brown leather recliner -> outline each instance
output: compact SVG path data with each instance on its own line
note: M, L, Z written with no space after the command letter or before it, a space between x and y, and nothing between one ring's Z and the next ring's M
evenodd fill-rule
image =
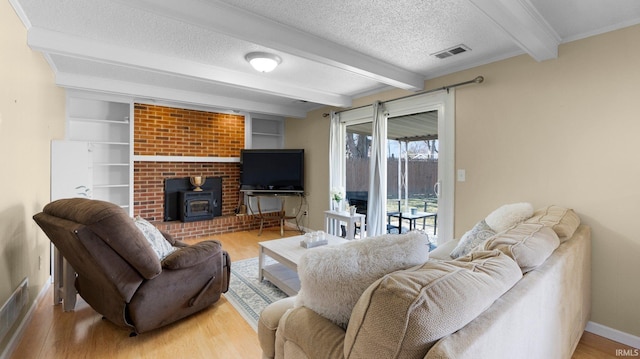
M134 222L122 208L109 202L79 198L57 200L47 204L41 213L35 214L34 219L77 273L75 284L77 291L91 307L110 321L118 325L132 328L135 333L142 333L171 323L204 309L219 299L222 293L227 291L230 272L230 258L218 241L210 240L188 245L164 233L166 239L175 247L180 247L161 261Z

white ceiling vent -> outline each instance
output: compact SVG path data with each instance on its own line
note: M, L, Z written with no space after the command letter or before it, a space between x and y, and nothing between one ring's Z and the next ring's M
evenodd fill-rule
M438 52L431 54L431 56L434 56L440 59L448 58L448 57L462 53L466 52L471 50L468 46L461 44L451 48Z

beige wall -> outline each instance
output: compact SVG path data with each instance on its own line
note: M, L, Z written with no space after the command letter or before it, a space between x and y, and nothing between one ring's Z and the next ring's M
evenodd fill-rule
M324 228L323 211L327 210L329 205L329 171L328 162L329 142L328 135L330 122L328 117L322 117L323 110L310 112L306 119L287 119L285 123L285 148L305 148L305 185L306 199L308 206L308 216L302 220L302 225L308 228L320 230Z
M629 28L561 45L558 59L538 63L525 55L428 81L427 89L471 79L478 75L486 77L484 84L467 86L456 89L456 168L466 169L466 182L456 182L455 233L458 238L479 220L501 204L528 200L537 208L551 203L573 208L593 230L592 321L640 337L640 281L640 232L634 223L640 220L640 71L640 25ZM310 228L322 228L322 211L328 207L328 119L321 116L326 109L311 113L306 120L288 119L286 123L287 147L303 147L308 151L307 182L309 190ZM396 91L376 96L369 96L364 103L370 103L374 98L386 99L400 96L403 92Z
M31 217L48 202L50 190L50 142L52 138L62 138L64 129L64 91L54 86L53 73L41 54L33 51L27 46L26 30L8 2L1 0L0 5L0 233L0 305L4 303L23 279L28 276L30 286L28 307L33 303L49 276L49 240L36 226ZM6 348L7 342L6 338L0 345L0 353ZM14 333L16 328L12 328L8 338ZM39 266L39 256L43 260Z

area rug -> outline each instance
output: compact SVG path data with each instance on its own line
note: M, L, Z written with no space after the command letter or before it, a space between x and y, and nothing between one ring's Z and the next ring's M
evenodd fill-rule
M228 292L223 295L250 325L257 331L257 325L260 313L267 305L288 296L272 284L268 280L258 281L258 257L254 258L232 262L231 269L231 274ZM268 265L275 260L267 257L266 261Z

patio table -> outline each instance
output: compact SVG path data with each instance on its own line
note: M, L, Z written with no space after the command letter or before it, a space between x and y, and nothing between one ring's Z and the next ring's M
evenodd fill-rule
M434 235L436 235L437 221L437 213L425 212L417 212L413 213L409 212L387 212L388 220L388 226L391 222L391 218L398 218L399 222L398 227L401 228L402 226L402 221L406 219L409 221L409 231L413 230L416 226L416 220L421 219L432 217L434 217Z

